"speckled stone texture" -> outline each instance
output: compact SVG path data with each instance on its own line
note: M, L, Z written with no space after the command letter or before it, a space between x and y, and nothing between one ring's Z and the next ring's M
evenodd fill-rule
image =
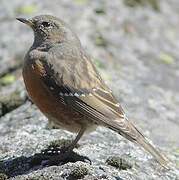
M138 3L133 7L129 6L121 0L110 1L106 0L56 0L52 1L22 0L16 0L10 1L2 0L0 7L0 88L0 179L31 180L91 179L130 180L151 180L155 179L168 180L179 179L179 137L179 115L178 111L179 103L179 40L178 36L179 30L179 0L158 0L158 9L147 3ZM74 135L66 131L48 128L48 121L27 98L21 74L21 67L25 53L33 42L33 34L29 28L16 21L14 17L31 17L39 14L52 14L66 21L75 30L87 52L92 56L95 64L103 77L121 103L130 119L172 162L172 170L163 170L149 154L145 152L139 147L131 143L110 130L100 127L94 132L83 137L79 143L79 147L75 148L74 153L65 163L51 166L44 165L47 160L41 156L52 144L59 147L62 139L73 139ZM92 165L88 161L82 162L84 155L92 161Z

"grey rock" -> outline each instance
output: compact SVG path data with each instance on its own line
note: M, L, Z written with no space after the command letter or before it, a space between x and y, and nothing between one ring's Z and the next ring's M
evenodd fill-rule
M0 95L0 117L11 111L15 109L21 105L24 104L27 98L27 97L23 83L21 80L17 80L19 81L16 81L12 84L1 88Z
M81 40L83 45L92 57L103 77L109 85L127 113L129 117L154 144L172 161L171 165L172 169L168 171L163 169L145 152L137 146L131 143L109 130L101 127L94 132L83 137L75 151L70 162L64 164L48 166L43 166L45 161L41 153L51 145L62 139L68 140L74 138L72 134L63 130L51 129L47 128L47 120L32 103L24 100L26 96L22 80L15 82L12 84L4 87L0 87L0 94L6 93L7 96L17 90L21 93L17 96L23 101L0 118L0 178L7 176L11 179L21 180L22 179L71 179L75 177L85 179L110 179L115 180L120 179L137 179L145 180L160 179L164 180L175 179L179 179L179 143L178 139L179 135L179 115L178 111L179 99L179 86L178 79L179 73L178 69L179 65L179 45L178 32L179 16L178 12L179 8L179 0L159 0L159 7L160 11L156 11L149 6L131 8L125 5L123 1L115 0L111 1L103 0L98 1L80 0L71 1L67 0L41 1L33 0L15 0L10 3L2 0L0 10L1 33L0 46L0 76L10 72L14 73L17 69L21 68L24 55L32 43L33 37L31 30L16 21L14 17L30 17L40 14L52 14L61 18L68 22L77 33ZM121 170L106 163L106 160L112 156L118 159L131 159L132 167L125 170ZM87 156L92 161L92 165L87 162L75 162L75 158L83 160L83 156ZM31 4L37 8L36 12L33 11ZM17 11L20 7L24 11Z

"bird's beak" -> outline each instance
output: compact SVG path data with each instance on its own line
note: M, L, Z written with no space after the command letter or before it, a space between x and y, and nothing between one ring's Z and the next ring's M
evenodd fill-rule
M32 28L33 28L34 24L30 19L20 18L16 18L17 20L21 22L26 24Z

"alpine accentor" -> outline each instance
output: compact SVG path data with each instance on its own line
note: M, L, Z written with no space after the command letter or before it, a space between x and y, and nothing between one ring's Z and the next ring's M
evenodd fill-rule
M85 132L93 131L98 125L107 127L115 131L129 140L140 145L154 156L161 165L165 166L167 162L163 156L151 145L137 128L129 121L120 105L110 90L104 82L97 71L90 58L85 52L78 38L66 23L55 17L48 15L40 15L31 19L17 18L20 21L28 25L33 29L35 38L32 46L26 55L23 70L23 76L27 91L32 100L49 120L59 127L78 134L73 142L68 149L72 150L78 141Z

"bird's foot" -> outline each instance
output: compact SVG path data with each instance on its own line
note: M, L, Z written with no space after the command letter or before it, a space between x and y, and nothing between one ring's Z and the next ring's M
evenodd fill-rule
M44 152L44 157L41 163L44 166L61 165L69 162L74 162L81 161L86 162L91 164L91 160L86 156L82 156L78 154L72 150L68 149L68 147L63 147L65 148L58 149L56 153L54 150L51 154L48 150L48 152Z

